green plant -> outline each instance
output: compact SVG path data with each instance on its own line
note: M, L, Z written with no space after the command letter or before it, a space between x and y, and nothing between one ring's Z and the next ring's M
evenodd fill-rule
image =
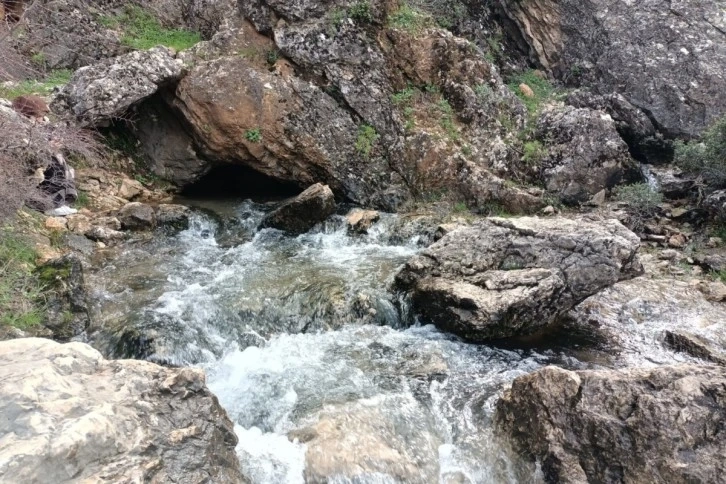
M278 50L273 48L267 51L266 58L268 64L273 65L277 62L280 56L279 52Z
M13 326L20 329L27 329L42 322L45 308L43 297L44 286L33 273L37 254L28 241L9 228L5 227L0 230L0 324Z
M262 141L262 136L260 128L255 128L251 129L248 129L245 133L245 138L249 141L254 143L258 143Z
M700 142L676 142L674 162L686 172L700 176L705 183L715 188L720 188L726 185L726 115L713 124L702 136Z
M412 33L417 33L426 28L434 26L435 23L433 18L429 15L417 9L413 8L407 4L404 4L394 12L388 16L388 22L389 26L408 31Z
M72 71L64 69L51 71L42 81L30 80L25 80L13 85L6 87L0 86L0 96L11 100L23 95L35 94L40 95L47 95L51 93L53 89L61 85L68 83L72 75Z
M523 151L522 160L526 163L531 164L535 164L537 163L546 157L548 153L546 148L542 142L538 140L530 141L524 143L523 147Z
M441 115L439 122L440 126L444 129L451 140L456 141L459 139L459 132L454 121L455 117L453 109L446 99L442 98L437 104L437 107Z
M615 200L616 200L627 204L631 213L641 216L646 216L653 215L656 211L659 205L663 200L663 196L646 183L636 183L636 184L620 186L613 191Z
M490 102L494 97L494 92L492 88L487 84L478 84L474 87L474 91L480 101L486 103Z
M45 54L42 52L36 52L38 53L34 53L31 57L31 61L36 64L41 66L45 64L46 60L47 60Z
M362 155L367 158L370 154L375 144L379 138L379 135L373 126L364 124L359 127L358 134L355 145L356 150Z
M725 269L718 271L714 271L710 273L712 277L716 280L726 283L726 269Z
M467 213L469 212L469 208L465 202L458 202L454 204L452 211L455 213Z
M461 147L461 153L465 156L470 157L473 153L471 146L467 144L466 144Z
M370 2L366 0L362 0L364 1L359 1L351 6L348 10L348 15L354 20L365 23L370 23L374 21L373 16L371 8Z
M90 205L90 200L87 193L84 192L80 190L78 190L77 198L75 204L74 202L74 207L79 209L82 208L86 207Z
M521 100L526 107L530 114L535 114L544 102L549 99L555 94L555 90L549 81L534 70L530 70L523 73L510 77L508 81L508 86ZM531 88L534 94L531 98L527 96L519 89L520 84L525 84Z
M137 6L130 5L125 8L124 13L114 17L102 17L98 20L106 27L120 29L123 33L121 40L123 44L135 49L144 50L160 45L172 48L178 51L186 49L201 41L201 37L199 33L186 30L165 28L152 14Z

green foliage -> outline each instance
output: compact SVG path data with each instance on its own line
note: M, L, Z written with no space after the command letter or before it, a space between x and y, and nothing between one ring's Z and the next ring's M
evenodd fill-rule
M38 53L34 53L31 57L31 61L37 65L43 66L47 60L45 54L42 52L36 52Z
M532 164L536 164L547 156L547 150L543 143L537 139L533 141L529 141L524 143L523 148L523 154L522 159L525 163Z
M440 126L444 129L451 140L456 141L459 139L459 132L454 120L455 118L453 109L446 99L442 98L437 104L437 107L441 115L439 122Z
M534 70L530 70L514 76L509 79L508 86L523 102L530 114L535 114L544 102L549 99L555 94L555 90L549 81L541 77ZM523 94L519 88L520 84L525 84L531 88L534 93L534 97L528 97Z
M707 184L717 188L726 185L726 115L719 120L704 133L700 142L692 142L688 143L678 142L675 149L675 163L686 172L700 176Z
M374 19L371 8L370 2L366 0L362 1L359 1L351 6L348 10L348 14L353 20L364 23L372 23Z
M716 280L726 283L726 268L725 270L715 271L711 272L711 276Z
M663 196L646 183L636 183L638 184L626 185L618 187L614 191L614 196L615 200L626 203L633 212L642 215L652 215L657 210L658 206L663 200Z
M88 207L90 203L90 198L89 200L88 194L78 189L78 193L76 202L74 203L74 207L78 209L86 207Z
M486 103L490 102L494 97L494 92L492 88L487 84L478 84L474 87L474 91L480 101Z
M268 64L273 65L277 62L280 56L279 52L278 50L273 48L267 51L266 58Z
M254 143L258 143L262 141L262 136L260 128L255 128L251 129L248 129L245 133L245 138L249 141Z
M431 16L417 9L413 8L407 4L403 4L399 9L389 15L388 21L388 25L394 28L405 30L412 33L417 33L429 27L432 27L436 24Z
M0 97L12 100L20 96L33 94L42 96L50 94L54 88L69 82L72 74L71 70L64 69L52 71L42 81L30 80L22 81L13 86L7 87L0 86Z
M379 138L379 135L374 127L363 123L359 128L357 139L355 145L356 150L365 157L368 158L375 144Z
M466 144L461 147L461 153L465 156L470 157L473 153L471 146L467 144Z
M452 211L455 213L460 213L458 214L465 213L469 213L470 211L466 203L464 202L458 202L454 204Z
M123 31L122 43L135 49L144 50L161 45L172 48L178 51L187 49L202 40L199 33L185 30L164 28L154 16L140 7L130 5L125 8L124 13L113 17L101 17L99 20L101 24L109 28L117 28Z
M9 325L21 329L27 329L42 322L44 314L44 303L42 298L43 286L33 273L37 254L28 241L24 239L9 228L1 228L0 233L0 325Z

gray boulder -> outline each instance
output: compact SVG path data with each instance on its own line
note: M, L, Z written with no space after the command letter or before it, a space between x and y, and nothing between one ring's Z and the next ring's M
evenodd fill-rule
M76 71L70 81L55 96L51 106L54 112L74 116L82 125L97 126L105 126L113 119L123 116L130 107L156 93L162 86L174 83L181 78L183 71L183 63L174 57L174 52L164 47L156 47L146 51L136 51L89 66L84 67Z
M541 175L548 191L557 193L564 203L571 204L584 203L603 189L609 189L622 182L640 178L640 173L637 163L631 157L626 144L618 133L613 119L605 112L566 106L561 108L552 108L544 111L538 119L536 136L543 141L546 153L541 161Z
M409 261L396 277L395 288L411 293L413 310L422 315L424 320L472 341L482 341L534 333L553 323L556 319L584 299L621 280L631 278L641 273L642 269L636 255L640 239L616 220L594 221L579 219L522 217L514 219L491 218L451 231L430 247Z
M606 94L618 91L631 103L648 114L660 131L669 136L691 137L697 135L726 112L726 77L722 76L726 68L726 23L722 3L709 0L694 0L682 2L660 0L626 2L618 0L498 0L506 15L518 26L519 32L529 48L531 58L560 79L590 87L597 93Z
M140 230L147 230L155 228L157 223L156 214L152 206L138 202L131 202L122 207L118 214L118 218L123 229L135 231Z
M97 351L82 343L59 344L49 340L26 338L0 343L0 410L6 418L0 419L0 434L4 436L0 452L0 473L7 482L55 483L60 482L208 482L231 483L246 482L241 474L235 451L237 440L231 422L213 394L206 388L204 372L190 368L172 369L141 361L128 360L106 361Z
M517 379L498 403L495 418L499 429L511 438L516 449L521 453L540 460L546 483L616 482L665 482L674 484L720 482L726 470L726 374L726 367L686 365L642 369L586 371L569 371L555 367L548 367Z
M715 219L719 221L726 221L726 190L717 190L706 197L702 203L703 208Z
M161 204L156 207L155 215L158 225L174 231L185 230L189 228L189 218L192 210L185 206L176 204Z
M317 183L304 191L299 195L284 202L264 218L261 224L262 228L276 228L294 234L300 234L308 231L316 224L323 221L335 212L335 202L333 193L327 185Z

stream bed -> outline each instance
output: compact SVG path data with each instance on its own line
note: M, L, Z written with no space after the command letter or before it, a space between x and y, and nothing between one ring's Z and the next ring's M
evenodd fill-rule
M422 247L416 236L403 238L397 233L396 215L385 215L364 235L349 235L343 218L337 215L307 234L291 238L273 229L256 230L269 204L241 200L199 204L186 231L133 240L114 250L86 277L93 293L97 326L91 335L91 344L110 357L139 357L166 364L199 366L207 370L207 383L230 415L239 438L237 450L243 471L252 483L328 482L333 483L512 483L541 482L537 468L513 455L493 432L492 417L496 401L514 378L549 364L575 369L660 364L689 360L685 356L663 349L659 342L664 313L657 310L658 298L644 309L632 300L630 306L643 317L628 330L628 343L612 349L607 342L565 329L546 343L501 347L468 344L408 315L405 302L387 290L398 268ZM615 303L611 320L621 324L629 318ZM684 317L698 320L700 309ZM683 324L683 315L672 324Z

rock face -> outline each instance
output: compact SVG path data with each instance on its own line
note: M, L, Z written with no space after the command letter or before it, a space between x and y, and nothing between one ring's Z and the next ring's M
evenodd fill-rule
M726 21L720 3L707 0L696 0L675 3L665 0L638 2L579 0L499 0L500 5L519 28L520 33L530 49L530 57L560 78L591 86L599 94L619 92L632 104L648 113L659 130L670 136L692 137L699 134L726 111L726 100L721 94L726 88Z
M172 51L163 47L156 47L146 51L136 51L89 66L77 70L71 79L53 99L52 110L59 113L67 113L77 118L82 124L94 126L104 126L113 119L121 116L133 105L157 92L160 87L178 81L183 71L182 61L175 59Z
M0 422L0 432L4 437L0 447L0 475L10 482L52 483L69 481L186 482L205 482L235 483L244 482L234 450L237 441L232 424L214 396L206 389L203 371L193 369L171 369L140 361L107 361L96 351L82 343L59 344L48 340L27 338L0 343L0 409L5 417Z
M609 482L667 482L672 483L719 482L726 471L726 463L723 458L726 447L726 369L722 367L686 365L656 368L573 372L555 367L548 367L515 380L510 391L498 402L496 417L499 428L511 437L519 450L540 460L546 481L552 483Z
M708 211L711 216L718 221L722 221L726 220L726 190L717 190L706 197L702 203L704 209Z
M284 202L263 219L260 227L276 228L294 234L299 234L309 231L315 224L320 223L335 212L335 202L333 194L329 187L318 183L308 188L298 196Z
M48 261L37 269L38 276L47 288L48 305L47 316L43 325L51 331L54 339L61 341L66 341L84 332L90 324L89 307L82 265L80 260L77 256L71 254Z
M547 190L558 194L563 202L570 204L583 203L602 190L611 188L621 182L638 178L640 174L636 163L629 154L628 147L618 133L613 119L606 113L585 108L566 107L546 110L537 121L537 138L542 139L547 153L541 163L542 167L541 174Z
M396 289L410 292L414 310L438 326L473 341L481 341L534 333L555 321L558 317L589 296L619 281L638 275L643 270L636 255L640 239L615 220L593 222L579 219L525 217L514 219L491 218L450 232L419 255L410 260L396 277Z

